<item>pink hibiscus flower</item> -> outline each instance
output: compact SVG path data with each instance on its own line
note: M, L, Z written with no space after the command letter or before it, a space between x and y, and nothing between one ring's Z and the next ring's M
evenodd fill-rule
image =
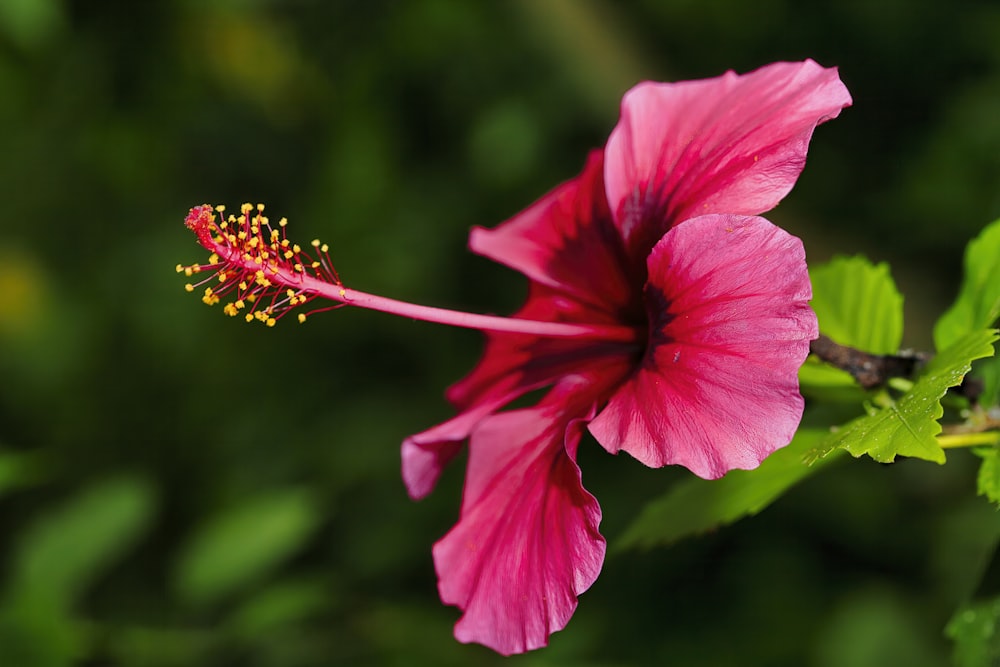
M476 315L407 304L345 288L318 241L313 256L291 243L248 205L239 217L218 224L210 206L195 207L185 222L214 254L209 266L177 267L189 274L214 270L203 299L209 304L231 295L225 311L272 324L289 310L319 297L416 318L480 329L488 333L485 355L473 372L447 392L459 415L405 441L402 448L402 475L412 497L426 496L466 440L470 447L460 521L433 548L441 599L464 610L454 630L459 641L481 643L507 655L544 646L552 632L562 629L602 567L605 551L599 503L583 487L575 456L585 430L611 454L624 450L648 466L682 465L703 478L718 478L733 469L751 469L792 439L803 410L796 374L818 332L802 243L757 215L774 207L789 192L802 169L812 131L852 102L836 71L807 62L773 64L748 74L669 84L641 83L624 96L620 120L603 150L592 153L581 173L496 229L473 229L470 249L523 273L531 281L527 303L511 319ZM549 388L536 406L502 411L511 400L539 388Z

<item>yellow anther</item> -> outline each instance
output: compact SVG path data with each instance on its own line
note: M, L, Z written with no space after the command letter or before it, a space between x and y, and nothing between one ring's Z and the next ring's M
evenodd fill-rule
M287 218L283 217L282 217L279 221L279 226L284 227L288 224Z
M237 316L238 310L233 303L227 303L223 309L224 313L229 316Z
M253 208L253 206L249 203L243 203L241 206L241 213L246 214L250 212Z
M301 313L299 314L298 315L298 319L299 323L303 323L306 321L307 317L305 314Z
M267 327L273 327L276 323L276 319L272 318L268 318L265 322Z
M194 290L194 286L190 283L188 283L184 285L184 289L188 292L193 292Z
M276 243L280 240L280 235L278 231L272 229L270 235L271 241L272 243Z
M189 277L193 275L194 271L193 271L192 267L185 267L184 270L185 276Z
M265 205L262 203L258 203L256 207L258 211L259 212L263 212L264 208L265 210Z
M283 253L284 258L287 259L291 259L294 255L293 251L287 250Z
M178 263L176 266L176 272L178 273L182 273L184 270L184 266Z
M242 230L238 232L237 237L240 241L244 241L247 237L247 233Z
M287 248L289 246L289 242L288 239L283 239L281 242L281 247Z
M227 281L229 277L226 273L225 271L220 271L218 274L218 279L220 283L223 283Z
M247 313L245 316L245 321L249 323L253 321L254 317L255 316L251 313Z
M226 207L223 205L217 205L214 210L219 213L221 214L225 212Z
M241 291L245 291L248 289L248 285L245 281L241 281L238 285L238 286Z
M212 253L209 258L209 264L212 265L216 265L218 264L220 260L219 256L215 253Z
M295 254L299 254L301 251L301 247L297 244L292 245L292 249Z
M329 251L329 247L328 244L324 244L326 243L322 244L321 249L322 252L326 253Z
M319 239L315 239L311 241L311 245L314 247L318 248L319 247L321 242L320 241Z
M248 243L249 247L254 248L256 248L259 244L259 238L255 236Z
M251 294L246 296L246 301L250 302L248 303L253 303L257 300L257 296L255 294Z
M245 302L241 299L237 299L239 300L235 301L234 305L237 310L243 310L245 306Z
M290 299L294 299L296 295L295 291L293 289L289 288L288 290L287 288L286 294Z
M311 263L311 268L313 268L315 269L320 267L321 266L320 262L316 261L315 261Z

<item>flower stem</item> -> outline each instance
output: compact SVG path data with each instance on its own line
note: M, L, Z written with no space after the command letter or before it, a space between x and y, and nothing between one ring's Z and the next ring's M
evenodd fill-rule
M1000 445L1000 431L990 431L984 432L959 434L937 435L937 443L943 448L955 448L970 447L986 445Z

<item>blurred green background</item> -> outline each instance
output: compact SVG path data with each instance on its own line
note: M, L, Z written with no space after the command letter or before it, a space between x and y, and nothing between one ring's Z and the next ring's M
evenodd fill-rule
M0 0L0 651L0 665L261 666L498 664L503 661L482 647L456 644L450 631L459 613L438 603L430 547L456 520L463 470L456 464L429 500L409 502L399 478L398 445L404 437L450 416L441 392L476 362L479 335L348 309L269 329L229 319L185 292L173 266L205 259L181 220L196 203L265 202L273 217L288 216L294 237L327 241L345 283L388 296L485 312L510 312L525 297L522 277L465 252L467 229L500 222L579 169L588 149L602 145L616 120L621 93L638 81L696 78L809 57L839 67L856 105L816 132L805 173L790 198L768 217L804 237L811 261L857 251L890 262L907 299L907 344L929 347L930 325L955 291L964 243L1000 212L1000 4L986 1L797 3L790 0L641 0L378 1L264 0ZM508 661L520 665L809 665L818 667L946 664L950 649L941 628L971 589L1000 528L997 513L974 494L973 457L956 451L945 468L915 461L888 467L860 460L825 471L755 519L672 548L613 555L571 622L548 649ZM626 457L609 457L589 439L580 448L585 481L605 509L604 531L612 543L638 510L685 475L680 470L648 470Z

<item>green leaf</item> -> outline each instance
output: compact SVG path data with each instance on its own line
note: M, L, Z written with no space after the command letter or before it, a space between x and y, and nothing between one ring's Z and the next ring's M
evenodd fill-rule
M876 354L892 354L897 353L902 339L903 323L903 298L896 288L886 263L874 265L863 256L839 257L810 271L813 293L811 305L817 315L820 331L838 343ZM799 372L801 385L824 388L854 386L855 382L849 374L810 357Z
M993 326L1000 317L1000 219L988 226L967 246L964 262L964 277L956 301L937 322L934 329L934 339L937 349L944 349L965 334Z
M303 489L286 489L252 499L205 522L191 539L179 557L175 573L175 587L181 598L196 604L210 603L256 581L303 546L320 523L320 514L311 495Z
M45 600L56 607L67 607L85 590L87 586L130 547L148 526L154 513L155 495L148 482L139 477L127 476L101 482L86 489L59 507L40 517L28 528L21 540L15 556L12 581L14 599Z
M945 634L955 642L953 658L955 667L993 667L1000 663L1000 607L1000 597L967 605L959 609L946 626Z
M719 480L690 479L675 486L665 496L648 504L618 540L615 549L646 548L659 544L668 544L690 535L698 534L760 512L801 479L815 472L819 468L806 466L802 460L804 452L818 443L829 432L819 429L800 429L790 444L768 456L756 470L734 470Z
M896 455L913 457L943 463L946 455L935 438L942 431L938 421L943 413L940 400L951 386L958 385L969 371L973 360L993 355L993 343L997 338L997 332L991 329L975 332L964 336L929 362L924 372L911 389L897 401L886 396L886 405L850 422L829 437L807 455L807 461L812 463L839 448L845 449L857 458L866 453L878 462L894 462Z
M1000 450L995 447L976 448L972 451L983 459L977 477L978 494L985 496L993 503L1000 505Z
M995 325L1000 315L1000 219L985 228L967 247L964 260L964 275L957 299L938 321L934 329L934 340L938 349L942 349L966 333ZM979 398L981 404L989 406L1000 402L1000 357L977 364L974 373L984 381L984 389Z

